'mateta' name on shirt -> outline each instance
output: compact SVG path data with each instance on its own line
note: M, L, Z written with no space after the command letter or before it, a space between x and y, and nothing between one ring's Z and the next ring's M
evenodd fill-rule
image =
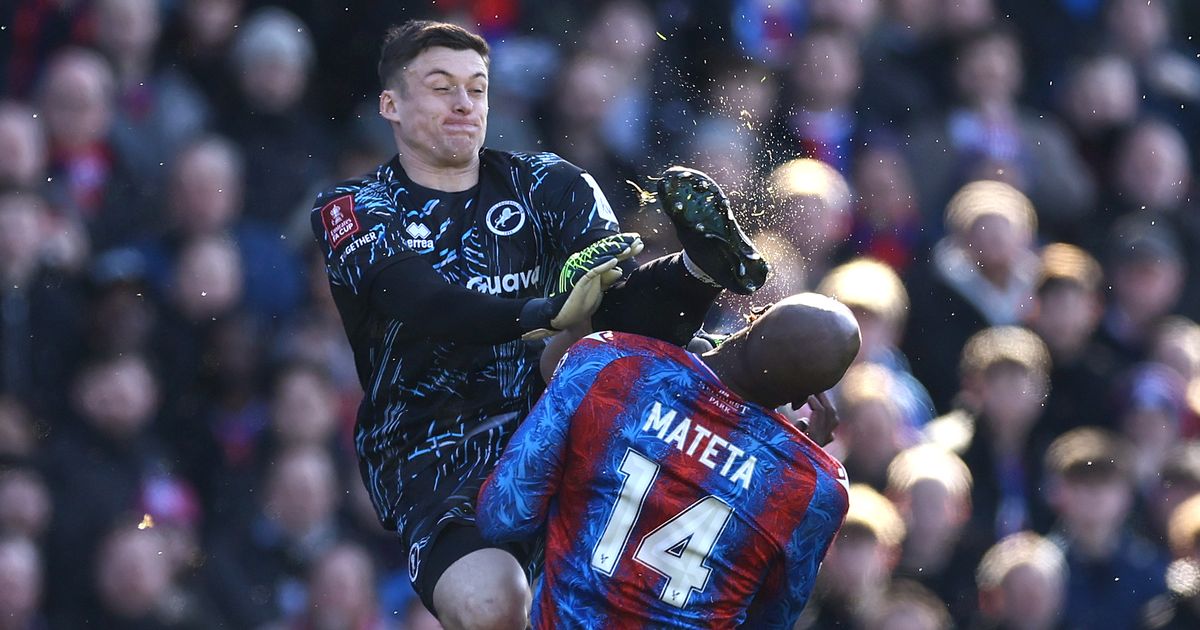
M733 483L739 483L748 490L758 460L752 455L747 457L744 451L701 424L682 415L676 422L677 412L656 401L650 409L642 428L643 432L654 433L657 438L675 446L678 450L696 459L702 464L718 473Z

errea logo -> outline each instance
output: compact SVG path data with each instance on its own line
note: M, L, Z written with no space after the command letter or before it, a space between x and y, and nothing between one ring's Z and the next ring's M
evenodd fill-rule
M430 238L432 232L427 226L422 223L410 223L406 226L405 230L411 238L405 241L409 248L416 250L425 250L434 248L433 242Z
M427 239L432 233L424 224L418 223L411 223L406 228L406 232L415 239Z

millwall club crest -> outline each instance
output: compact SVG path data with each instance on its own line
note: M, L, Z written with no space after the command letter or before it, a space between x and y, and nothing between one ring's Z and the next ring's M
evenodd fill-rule
M411 545L408 557L408 569L410 581L416 582L420 567L420 559L421 543L417 542Z
M509 236L520 230L526 222L526 213L524 207L514 201L509 200L496 203L488 211L485 217L485 222L489 230L497 236Z

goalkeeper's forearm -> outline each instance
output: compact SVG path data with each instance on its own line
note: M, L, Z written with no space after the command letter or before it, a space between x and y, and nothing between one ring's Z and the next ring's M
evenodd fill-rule
M446 281L424 261L414 257L405 259L388 266L373 281L370 292L371 304L387 317L400 321L402 336L485 345L503 343L517 339L531 330L550 327L551 320L557 312L549 298L507 298L480 293Z

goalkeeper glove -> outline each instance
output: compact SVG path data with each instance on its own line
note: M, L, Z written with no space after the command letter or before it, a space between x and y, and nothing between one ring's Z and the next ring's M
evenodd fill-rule
M530 300L522 310L520 317L521 325L530 330L521 337L527 341L545 338L557 332L587 320L599 308L603 291L621 278L622 273L617 264L636 255L644 248L638 233L623 233L602 238L569 257L561 269L558 280L549 297Z

